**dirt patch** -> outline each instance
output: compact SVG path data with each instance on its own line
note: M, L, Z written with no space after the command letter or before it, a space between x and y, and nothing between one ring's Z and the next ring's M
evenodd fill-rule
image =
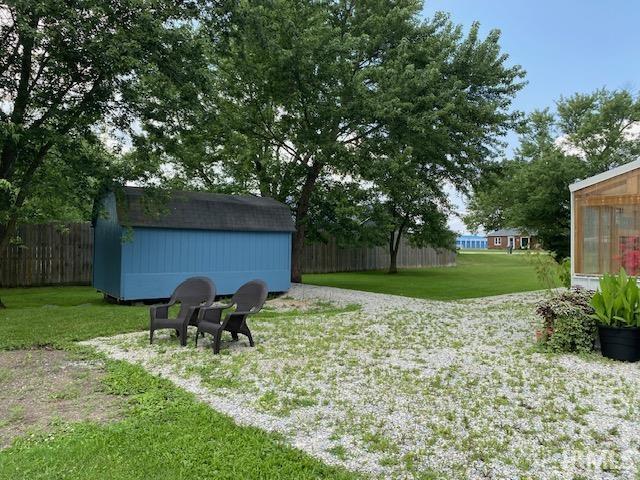
M104 393L101 382L104 373L98 366L85 362L71 361L67 352L52 350L0 351L0 449L6 447L16 438L30 431L43 430L57 422L89 420L102 422L118 419L122 410L124 399Z
M316 309L321 306L317 300L302 300L284 296L286 297L281 297L275 298L266 302L266 308L278 311L289 311L293 310L302 311L306 311Z

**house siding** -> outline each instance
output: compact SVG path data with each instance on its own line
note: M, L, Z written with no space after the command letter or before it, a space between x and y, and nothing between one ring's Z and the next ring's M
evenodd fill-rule
M497 249L506 250L508 246L508 236L488 236L488 249ZM514 236L514 249L521 249L521 236ZM536 243L536 239L532 236L533 237L529 237L529 244L530 248L535 247ZM495 245L495 241L496 237L501 239L500 245Z

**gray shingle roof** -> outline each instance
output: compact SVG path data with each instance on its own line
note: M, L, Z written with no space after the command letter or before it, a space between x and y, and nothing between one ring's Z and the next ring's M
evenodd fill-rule
M230 195L201 192L175 191L171 195L167 201L156 201L157 209L144 195L144 189L137 187L124 187L121 195L116 195L118 218L122 225L134 227L146 227L235 231L270 231L291 232L296 231L289 206L270 198L247 195Z
M501 229L495 230L487 233L487 237L502 236L523 236L534 235L534 232L527 232L516 229Z

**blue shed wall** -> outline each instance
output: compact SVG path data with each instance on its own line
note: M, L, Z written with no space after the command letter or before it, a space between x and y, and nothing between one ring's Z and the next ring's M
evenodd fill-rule
M115 298L120 298L121 290L121 240L122 230L117 218L115 195L111 193L104 198L101 211L94 223L93 281L93 286L98 290L108 294Z
M122 279L121 298L125 300L163 298L168 298L179 283L188 277L202 275L210 277L216 285L218 294L223 295L231 294L245 282L257 278L264 280L271 291L287 291L290 287L291 232L243 232L149 228L135 227L132 240L122 243Z

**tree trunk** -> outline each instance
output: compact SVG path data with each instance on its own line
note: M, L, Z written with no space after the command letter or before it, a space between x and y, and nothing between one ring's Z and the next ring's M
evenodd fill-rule
M392 247L391 249L390 247L390 262L388 272L389 274L393 274L398 273L397 266L397 250Z
M293 235L291 265L291 281L299 284L302 280L302 268L301 261L304 244L305 230L304 226L299 226L296 230Z
M309 169L305 182L302 188L296 209L296 230L293 235L291 265L291 281L297 283L302 282L302 267L301 262L306 230L306 225L310 202L311 195L315 187L317 179L323 166L321 162L314 162Z
M390 262L388 272L390 274L394 274L398 273L397 264L397 257L399 249L400 243L401 238L404 227L404 222L398 229L396 234L395 230L390 233L389 242L389 246Z

